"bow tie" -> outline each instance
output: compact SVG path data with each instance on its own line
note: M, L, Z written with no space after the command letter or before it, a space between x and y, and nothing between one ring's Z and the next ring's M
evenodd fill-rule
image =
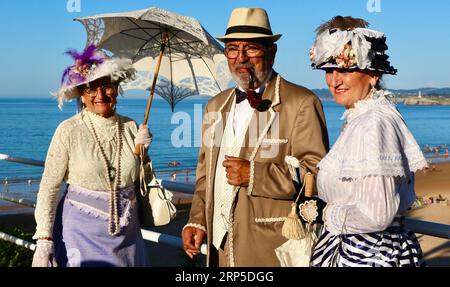
M258 93L252 90L249 90L248 93L244 92L237 88L235 90L236 98L236 102L237 104L243 101L243 100L248 99L249 102L252 108L256 109L258 107L262 100L262 93Z

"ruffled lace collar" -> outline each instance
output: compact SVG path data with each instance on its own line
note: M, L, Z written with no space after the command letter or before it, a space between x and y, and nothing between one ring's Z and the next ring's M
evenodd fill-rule
M367 176L407 176L411 173L421 169L428 165L416 141L404 122L403 118L394 105L391 93L380 90L371 97L355 103L354 109L350 109L344 113L343 118L347 120L345 127L329 152L318 165L320 170L332 173L342 179L355 179Z
M103 127L108 128L106 127L111 127L115 126L118 120L118 116L116 112L113 116L112 116L108 118L103 117L92 112L86 109L84 109L82 113L83 113L83 116L89 116L93 124L98 127Z
M346 109L340 119L343 120L347 120L347 123L360 115L365 114L369 110L377 106L383 105L387 105L394 106L392 99L393 95L391 92L382 90L376 90L372 95L365 99L360 100L356 102L353 108Z

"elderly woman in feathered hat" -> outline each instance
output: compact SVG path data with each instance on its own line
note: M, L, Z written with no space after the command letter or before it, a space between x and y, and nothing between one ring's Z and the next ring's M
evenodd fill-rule
M74 99L80 97L84 107L82 111L59 125L55 132L48 151L43 175L39 190L35 214L37 228L33 238L37 240L37 245L32 266L148 266L144 243L140 230L135 197L135 182L139 182L142 159L134 154L135 145L140 144L148 148L152 138L146 125L137 126L134 121L117 113L116 106L120 83L132 77L135 73L131 60L107 57L93 46L89 46L82 54L72 50L68 52L76 62L64 72L62 86L56 94L61 108L64 100ZM142 164L144 176L150 177L150 163L147 157L146 164ZM60 201L60 188L63 181L67 182L68 187Z
M312 261L313 266L422 266L424 263L420 246L414 234L403 227L402 214L411 206L415 199L414 182L414 173L428 165L414 138L391 99L391 94L381 88L380 82L383 74L396 74L397 70L392 67L385 52L387 50L386 39L383 33L367 29L368 23L361 19L338 16L320 26L317 30L317 37L310 53L313 68L324 70L326 83L336 102L346 108L342 118L345 122L342 132L328 154L321 160L317 177L318 197L303 198L300 205L300 214L303 220L310 223L324 223L324 230L316 245Z

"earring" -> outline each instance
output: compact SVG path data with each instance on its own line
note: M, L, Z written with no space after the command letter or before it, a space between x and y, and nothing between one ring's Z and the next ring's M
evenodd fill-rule
M371 98L375 98L375 96L378 90L377 90L375 86L376 86L376 82L375 84L371 83L370 82L371 89L370 93L371 97L370 95Z

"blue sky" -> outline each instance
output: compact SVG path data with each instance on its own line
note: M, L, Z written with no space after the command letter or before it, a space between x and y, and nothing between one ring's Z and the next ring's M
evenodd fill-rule
M386 76L385 85L390 88L450 87L450 22L449 18L450 0L324 0L307 1L299 0L164 0L159 1L129 0L80 0L82 10L78 13L70 13L66 7L68 0L17 0L15 1L0 1L1 52L0 59L3 68L0 72L0 97L51 97L48 91L57 90L62 70L71 63L69 58L62 53L69 48L83 49L87 37L84 28L79 22L72 21L73 18L102 13L128 11L152 7L158 7L197 18L212 36L220 36L224 34L231 10L236 7L263 7L268 11L274 33L284 34L278 43L278 53L275 68L287 79L310 88L325 88L323 72L310 69L308 52L314 38L314 29L321 23L336 15L349 15L366 19L371 23L371 28L385 32L387 36L391 63L400 71L397 76ZM381 3L381 11L370 13L367 8L368 1Z

